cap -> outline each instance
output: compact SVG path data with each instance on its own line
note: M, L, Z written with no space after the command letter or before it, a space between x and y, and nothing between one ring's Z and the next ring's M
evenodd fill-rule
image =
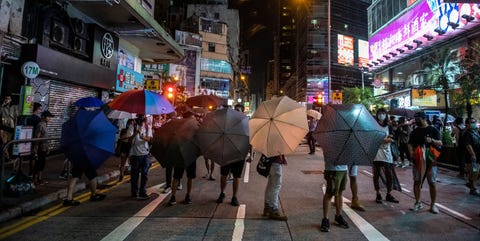
M54 115L50 112L48 110L43 112L42 112L41 116L44 117L54 117Z
M421 112L417 112L414 114L414 118L426 118L426 116L424 112L422 110Z

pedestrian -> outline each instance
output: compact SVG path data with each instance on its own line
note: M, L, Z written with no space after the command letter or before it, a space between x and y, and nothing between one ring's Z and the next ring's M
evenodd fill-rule
M412 171L414 182L414 188L415 203L412 211L420 211L423 207L420 197L423 180L421 168L426 168L424 176L428 180L431 202L429 211L435 214L440 212L435 204L436 200L436 188L435 184L436 180L437 169L436 165L432 164L431 168L427 168L425 162L425 149L431 147L436 148L440 148L443 144L440 138L440 132L434 127L428 125L425 113L423 112L418 112L414 114L416 128L411 132L409 139L409 151L413 161ZM417 151L416 147L421 149L420 155L414 155L414 151Z
M164 194L171 192L172 188L173 174L173 166L169 163L171 162L166 162L165 165L165 169L166 183L165 187L163 191ZM174 110L172 113L169 113L165 121L164 125L172 120L177 118L177 114ZM179 190L183 189L183 187L181 181L182 180L179 180L179 184L177 188L177 190Z
M436 129L440 131L442 129L443 125L442 119L441 121L438 115L433 115L432 124Z
M408 144L409 136L412 130L412 129L409 123L407 122L405 117L400 117L399 119L399 123L397 128L398 148L399 154L399 158L400 158L398 167L400 167L405 168L409 166L411 158L408 151Z
M232 191L232 196L230 204L233 206L240 206L237 196L240 180L244 165L246 159L244 158L223 166L221 166L220 190L220 194L217 200L217 203L223 203L225 196L225 191L227 184L227 176L232 173L233 176ZM242 113L244 109L243 105L237 104L234 109ZM250 158L251 149L246 157L248 162Z
M79 167L73 164L72 171L72 178L69 180L67 188L67 194L66 199L63 200L63 206L77 206L81 203L78 201L73 199L73 192L75 188L77 182L81 177L83 173L87 177L89 181L90 193L90 201L101 201L105 199L106 195L104 194L98 193L97 188L98 183L97 182L97 177L98 175L96 171L93 167Z
M140 200L145 200L151 197L147 193L146 186L148 179L148 173L151 166L149 159L149 143L153 137L152 130L151 126L148 125L145 116L141 115L138 115L136 121L132 140L132 144L130 152L131 174L131 197Z
M35 142L34 147L34 155L37 156L37 160L35 162L32 175L33 180L35 184L42 185L46 184L47 182L43 180L42 174L46 164L46 156L48 155L49 151L48 141L41 141ZM53 116L48 110L41 113L41 121L36 125L34 137L37 138L48 138L48 124Z
M454 144L454 148L455 154L459 168L459 172L457 176L457 177L461 178L465 178L465 159L464 161L465 153L464 146L461 142L462 140L462 136L465 129L464 121L462 117L457 117L454 122L452 128L452 132L455 143Z
M349 175L350 185L352 196L351 208L360 211L365 211L365 207L359 203L358 192L357 178L358 170L358 165L350 165L349 168L348 173Z
M119 138L117 142L118 154L120 158L119 173L120 171L119 181L122 181L125 174L125 168L130 152L132 144L134 131L135 131L135 120L133 119L129 119L126 124L126 127L121 130Z
M478 166L478 160L480 157L480 135L478 131L477 121L473 118L468 118L466 121L466 128L462 138L463 138L463 142L466 156L465 161L467 171L468 175L468 182L467 186L469 187L470 191L470 195L480 195L476 188L476 182L478 178L479 169Z
M382 197L380 193L379 178L380 180L381 171L383 170L385 174L387 192L385 200L389 202L397 203L400 202L391 195L393 183L393 174L394 170L393 157L390 144L395 141L392 134L390 134L388 123L388 119L387 114L385 109L381 108L378 109L375 117L379 125L382 127L385 134L385 138L379 148L373 162L373 180L374 186L376 193L376 203L382 204Z
M330 209L330 205L332 197L334 197L335 215L335 222L341 227L346 229L349 228L349 225L343 217L342 214L343 199L342 194L346 187L348 165L334 165L333 161L325 160L325 165L324 178L326 182L326 188L325 193L323 199L323 217L321 225L321 232L329 232L330 228L329 213Z
M32 134L33 132L32 138L36 137L35 136L36 130L37 125L41 122L41 109L42 105L40 103L36 102L34 102L33 105L32 113L26 120L26 124L27 126L31 126L33 127ZM30 164L29 162L30 168L30 172L29 176L32 176L33 174L33 170L35 163L35 158L30 158Z
M12 105L12 99L10 95L6 95L3 99L2 105L0 109L0 120L1 118L0 127L0 138L2 142L2 150L4 145L13 139L13 135L16 122L16 120L19 114L18 105ZM4 153L2 153L6 159L9 159L12 146L10 146L8 150Z
M316 129L318 121L313 117L307 115L307 119L308 123L309 131L307 134L307 140L309 147L310 152L309 153L310 155L314 155L315 153L315 138L313 137L313 133Z
M267 183L264 196L264 207L263 216L268 216L270 219L282 221L288 220L286 215L280 213L279 204L279 194L281 190L282 182L283 169L282 165L286 165L287 161L284 155L280 155L267 158L271 160L271 166L269 174L267 178Z

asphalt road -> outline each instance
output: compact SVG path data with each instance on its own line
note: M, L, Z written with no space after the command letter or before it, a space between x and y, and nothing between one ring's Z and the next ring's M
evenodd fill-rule
M185 194L185 189L177 193L178 204L174 206L167 206L170 195L161 193L164 182L164 169L156 165L150 172L148 186L155 197L145 201L132 200L129 196L130 185L127 179L120 183L113 182L103 190L108 196L103 202L88 202L88 193L77 195L77 199L83 201L81 205L76 207L63 207L59 204L48 207L19 220L15 220L0 227L0 240L89 240L199 240L236 240L393 240L480 240L480 196L471 196L464 185L465 181L455 177L455 173L440 169L437 186L439 214L428 213L429 196L427 184L422 190L422 198L425 208L419 212L409 211L413 206L412 179L411 168L397 168L397 174L404 189L402 193L395 191L391 193L401 202L377 204L374 200L375 196L370 167L360 167L358 176L360 201L366 208L366 212L355 211L349 208L350 192L348 186L344 196L344 215L350 225L350 229L344 229L333 224L333 207L330 218L332 225L329 233L322 233L320 229L324 180L322 172L324 165L320 149L315 155L307 155L308 149L306 145L301 145L294 154L287 156L288 165L284 167L284 176L282 189L280 195L282 211L288 216L288 221L274 221L262 217L263 205L263 195L267 179L258 175L255 170L255 163L244 171L238 197L241 205L236 207L230 205L231 191L231 183L227 187L225 202L219 205L215 201L219 193L219 167L215 168L217 180L212 181L202 178L206 172L203 160L197 162L197 179L195 179L192 195L192 204L181 204ZM382 189L383 197L386 190Z

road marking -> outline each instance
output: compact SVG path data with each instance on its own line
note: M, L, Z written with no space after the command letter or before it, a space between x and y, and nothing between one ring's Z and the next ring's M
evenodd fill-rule
M251 162L246 162L244 175L244 179L243 181L244 183L248 183L249 181L250 164L250 163Z
M411 192L410 190L405 188L406 185L401 183L400 186L401 184L402 190L403 191L404 191L408 193L412 193Z
M123 223L102 239L102 241L116 240L120 241L121 240L125 240L128 236L137 226L141 224L146 217L150 215L153 211L169 194L160 194L158 190L166 183L163 183L149 188L148 189L150 192L157 193L159 196L143 208L132 217L127 220Z
M447 207L441 204L437 203L435 204L442 209L443 209L448 212L456 216L466 220L472 220L471 218L462 214Z
M344 197L343 198L343 202L344 200L343 206L342 208L344 212L351 220L363 234L368 240L383 241L387 241L390 240L377 230L369 223L354 211L347 205L346 206L345 202L352 202ZM325 194L326 188L325 184L321 186L324 194Z
M236 218L235 225L232 237L232 241L240 241L243 239L244 227L244 223L246 206L245 204L241 204L238 209Z
M373 174L365 170L362 170L361 172L369 176L373 177Z

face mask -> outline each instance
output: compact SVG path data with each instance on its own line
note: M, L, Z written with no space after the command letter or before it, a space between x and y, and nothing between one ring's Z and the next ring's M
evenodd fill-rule
M378 118L380 121L384 121L386 117L386 115L384 114L380 114L379 113Z
M470 123L470 127L473 129L477 129L477 123Z
M423 124L421 120L415 120L415 124L418 126L422 126Z

